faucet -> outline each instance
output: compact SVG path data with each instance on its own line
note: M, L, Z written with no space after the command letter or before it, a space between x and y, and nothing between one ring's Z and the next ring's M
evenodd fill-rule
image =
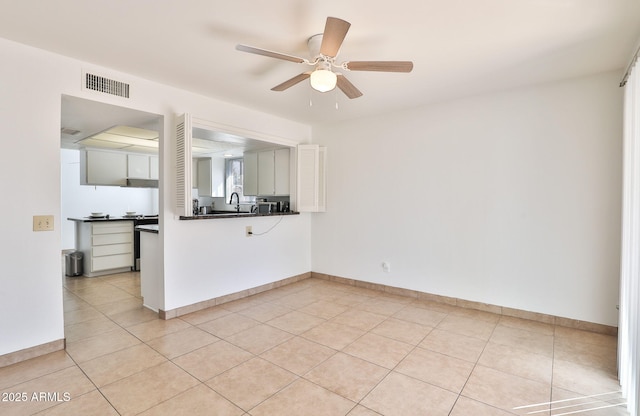
M229 204L232 204L233 200L233 196L235 195L237 200L236 209L237 213L241 212L240 211L240 207L239 196L237 192L233 192L231 195L230 199Z

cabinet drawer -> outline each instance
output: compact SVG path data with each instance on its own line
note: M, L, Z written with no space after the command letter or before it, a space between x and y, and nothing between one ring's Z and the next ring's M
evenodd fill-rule
M119 268L130 267L132 264L132 256L129 252L129 254L123 254L92 258L92 272L99 271Z
M92 248L92 256L94 257L107 256L119 254L130 254L133 252L131 243L127 243L123 244L113 244L101 246L97 246Z
M132 243L133 237L132 233L122 233L118 234L112 234L96 235L92 236L92 245L95 246L114 244Z
M94 235L132 232L133 228L132 222L128 221L118 221L116 222L112 222L93 224L92 233Z

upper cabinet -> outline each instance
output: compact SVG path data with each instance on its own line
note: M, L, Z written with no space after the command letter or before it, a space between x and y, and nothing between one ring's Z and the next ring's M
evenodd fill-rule
M244 153L244 181L243 190L245 195L274 196L286 196L290 194L290 148L282 148L280 149Z
M253 196L258 195L258 154L250 152L245 152L243 158L243 194L249 196Z
M225 160L222 158L198 158L193 161L197 164L197 182L198 196L221 197L225 197Z
M157 156L128 153L119 151L89 150L80 151L80 185L123 186L127 185L127 179L158 179L159 175L159 164Z
M278 149L274 151L274 195L290 195L290 148L284 148L282 149Z
M127 153L91 150L80 151L80 181L81 185L126 186L127 172Z
M159 175L159 168L158 157L154 156L138 154L127 154L127 177L135 179L158 179Z

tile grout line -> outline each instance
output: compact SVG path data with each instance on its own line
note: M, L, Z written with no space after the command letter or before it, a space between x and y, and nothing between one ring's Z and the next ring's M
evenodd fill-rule
M478 364L488 345L499 323L499 319L498 319L484 345L481 352L478 354L478 358L474 363L473 367L469 373L467 379L460 390L456 399L448 414L451 415L460 397L467 397L462 395L462 391L463 392L471 377L473 373L479 364ZM495 407L487 403L481 402L488 406ZM503 410L502 408L498 410Z

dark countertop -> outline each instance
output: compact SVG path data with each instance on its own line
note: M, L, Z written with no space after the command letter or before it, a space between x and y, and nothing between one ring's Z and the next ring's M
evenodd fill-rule
M281 212L266 214L261 214L245 212L235 213L237 212L228 212L207 214L192 216L180 216L179 219L182 220L196 220L219 219L237 218L258 217L271 217L280 216L295 215L299 215L299 212L290 211L292 212Z
M149 225L140 225L135 227L135 231L147 232L150 233L158 234L159 232L159 227L160 226L151 224Z
M104 217L96 218L92 217L72 218L66 218L69 220L79 222L97 222L120 221L132 221L136 219L134 218L120 217L112 216L108 216L110 217Z
M139 217L106 216L104 217L89 217L75 218L71 217L67 218L67 220L79 222L98 222L121 221L133 221L139 219ZM148 219L151 217L145 217L142 219ZM156 216L152 218L157 218Z

